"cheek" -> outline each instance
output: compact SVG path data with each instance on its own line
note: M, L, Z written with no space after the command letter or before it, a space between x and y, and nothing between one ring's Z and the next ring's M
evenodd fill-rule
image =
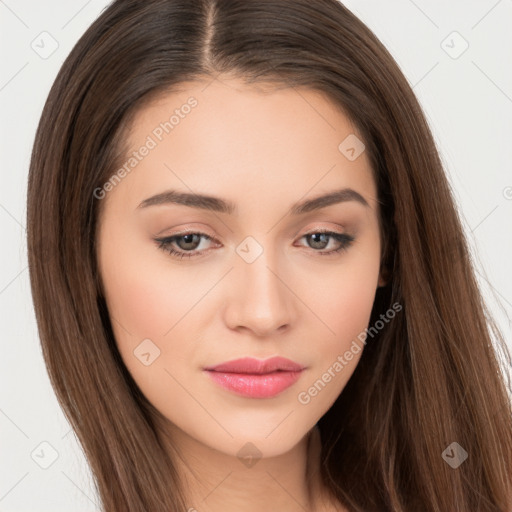
M296 401L304 417L312 418L316 421L323 416L336 400L347 384L358 364L364 349L364 339L361 335L367 327L373 303L371 295L361 294L358 299L351 300L345 309L338 309L329 320L329 327L335 332L315 338L315 358L296 396Z
M112 237L102 241L99 258L108 309L117 346L124 363L143 392L158 393L165 390L171 378L164 370L182 366L194 360L193 343L189 343L191 335L187 330L192 318L196 321L194 307L208 291L212 278L204 280L196 279L197 275L177 269L173 272L169 272L169 262L157 252L155 247L132 240L116 238L112 232Z
M332 355L333 351L344 350L368 325L378 283L380 258L379 251L379 244L369 239L345 254L339 261L329 265L320 263L306 268L306 272L301 280L301 295L307 298L306 303L321 322L319 322L318 340L322 340L322 352Z
M157 269L149 265L139 267L135 270L124 272L118 268L117 272L104 280L108 292L107 297L109 311L120 329L124 329L137 337L148 337L161 338L173 329L174 325L185 315L199 295L202 287L189 281L180 280L179 276L169 280L165 273L159 273Z
M146 240L137 239L136 235L126 236L112 232L112 236L102 241L99 257L101 264L101 273L110 315L113 320L113 328L125 337L129 332L134 341L146 338L163 339L168 332L170 338L175 325L183 318L186 322L185 316L208 290L209 280L202 280L192 271L173 265L164 252Z
M341 282L331 282L325 289L331 299L324 304L324 310L330 326L335 333L335 337L339 340L341 349L367 327L372 309L375 296L378 273L372 268L365 269L361 268L357 271L353 269L344 276Z
M358 364L364 350L365 332L368 326L376 292L379 270L379 257L378 246L369 246L367 251L355 251L340 264L325 270L310 269L310 274L305 276L307 281L319 284L309 288L307 304L319 320L316 334L311 342L315 349L312 359L313 363L297 398L299 404L307 408L313 416L321 417L343 390Z

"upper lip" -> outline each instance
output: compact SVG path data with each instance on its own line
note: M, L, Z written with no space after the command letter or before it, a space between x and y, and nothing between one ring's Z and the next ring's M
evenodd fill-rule
M211 371L231 373L261 374L265 374L277 371L300 371L304 369L302 365L283 357L274 357L264 360L247 357L222 363L217 365L203 368L204 370Z

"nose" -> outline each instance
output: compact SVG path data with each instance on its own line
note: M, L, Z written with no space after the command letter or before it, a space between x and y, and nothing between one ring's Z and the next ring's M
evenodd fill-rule
M290 327L294 321L296 309L294 302L293 285L290 273L283 270L283 265L279 266L275 258L269 258L265 250L253 263L247 263L241 259L237 261L229 283L228 299L224 311L226 324L233 330L248 330L254 335L260 337L267 337L280 333Z

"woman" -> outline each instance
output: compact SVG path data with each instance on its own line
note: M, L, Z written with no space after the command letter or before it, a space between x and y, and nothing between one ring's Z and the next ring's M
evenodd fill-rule
M512 510L512 421L505 375L487 327L492 327L507 365L511 358L480 297L460 223L433 139L418 102L395 62L375 36L336 0L200 0L126 0L113 2L84 34L65 62L50 93L38 129L31 162L28 197L28 245L32 289L45 360L56 394L84 449L105 511L194 510L501 511Z

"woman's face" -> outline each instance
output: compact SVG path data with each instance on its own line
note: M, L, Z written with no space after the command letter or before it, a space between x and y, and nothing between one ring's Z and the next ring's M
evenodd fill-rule
M234 456L250 441L264 457L284 453L298 443L335 401L355 369L362 353L361 333L367 327L377 287L382 284L379 277L380 251L377 193L367 156L353 124L321 94L309 89L286 89L264 93L235 79L209 83L191 82L182 93L171 93L138 112L129 136L130 150L123 168L95 193L104 208L100 224L98 254L102 282L117 344L125 365L146 397L170 422L173 433ZM243 358L263 360L277 356L291 360L296 366L282 364L258 368L245 364L222 368L217 365ZM333 199L317 199L337 192Z

